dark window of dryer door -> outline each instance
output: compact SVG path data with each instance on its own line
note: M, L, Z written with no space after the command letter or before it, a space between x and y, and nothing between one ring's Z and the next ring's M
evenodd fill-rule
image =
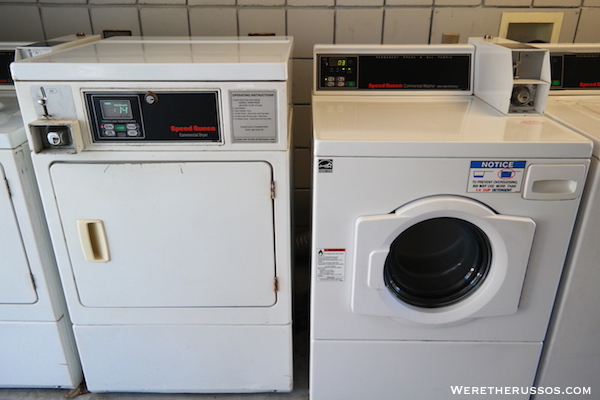
M486 277L490 267L492 254L489 239L481 229L469 222L460 219L444 217L426 220L412 226L401 233L392 243L384 267L384 279L387 287L395 297L401 301L418 307L431 308L447 306L458 302L470 295L479 287Z

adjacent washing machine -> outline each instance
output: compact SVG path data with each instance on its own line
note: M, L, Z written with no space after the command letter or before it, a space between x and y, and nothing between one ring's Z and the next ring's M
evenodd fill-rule
M594 141L594 153L591 161L590 172L584 193L575 231L544 350L536 385L553 389L536 397L540 399L563 399L566 388L590 388L594 394L600 372L600 339L597 334L600 329L599 294L596 286L600 278L600 271L598 267L600 228L600 169L599 165L600 147L600 44L545 44L540 46L550 50L553 86L545 114Z
M25 43L0 43L0 255L0 379L0 387L25 388L33 387L62 388L75 388L82 380L82 374L68 313L42 209L42 205L34 176L27 139L10 74L9 65L15 57L15 48Z
M32 156L87 383L90 391L183 392L236 392L291 391L292 382L290 171L290 104L289 59L292 46L291 38L114 38L14 63L12 71L33 152Z
M310 390L311 399L452 399L466 397L528 399L530 394L589 163L592 142L531 109L508 116L473 95L475 47L470 45L418 46L337 46L315 46L315 85L313 93L314 148ZM512 75L513 65L510 53L497 59Z

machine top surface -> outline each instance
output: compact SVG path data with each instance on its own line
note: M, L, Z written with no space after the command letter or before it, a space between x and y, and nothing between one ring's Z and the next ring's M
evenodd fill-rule
M594 155L600 159L600 95L594 96L583 96L552 96L549 100L546 109L547 114L586 136L594 142Z
M561 157L586 158L591 156L592 143L582 136L544 116L536 115L523 115L505 116L474 96L420 97L384 96L313 96L313 114L315 142L315 154L319 156L440 157Z
M287 66L292 48L292 37L251 37L247 38L227 37L117 37L93 42L14 63L12 67L13 76L16 81L47 81L49 76L54 81L185 81L189 80L202 81L216 81L220 80L239 81L282 81L288 78Z

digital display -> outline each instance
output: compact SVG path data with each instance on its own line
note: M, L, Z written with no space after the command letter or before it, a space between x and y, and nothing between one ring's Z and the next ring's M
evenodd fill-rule
M346 67L348 64L348 60L345 58L333 58L333 57L329 59L329 66L334 67Z
M102 114L104 119L133 119L133 113L130 100L102 100L101 103Z

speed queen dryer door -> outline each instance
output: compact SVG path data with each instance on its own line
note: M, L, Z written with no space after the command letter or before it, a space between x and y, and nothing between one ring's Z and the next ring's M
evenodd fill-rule
M534 234L535 223L528 218L499 215L479 202L458 196L436 196L413 201L390 214L360 217L355 223L355 238L354 275L352 302L353 311L362 314L386 316L421 324L440 325L462 321L477 317L514 314L517 310Z
M11 196L6 185L4 170L0 162L0 304L31 304L37 302L37 295L32 280L29 265L21 237L21 233L18 224L11 199Z
M217 162L146 163L133 164L117 163L79 164L57 163L50 168L60 216L66 239L80 301L85 307L267 307L276 303L274 251L273 203L271 195L272 165L262 161Z

